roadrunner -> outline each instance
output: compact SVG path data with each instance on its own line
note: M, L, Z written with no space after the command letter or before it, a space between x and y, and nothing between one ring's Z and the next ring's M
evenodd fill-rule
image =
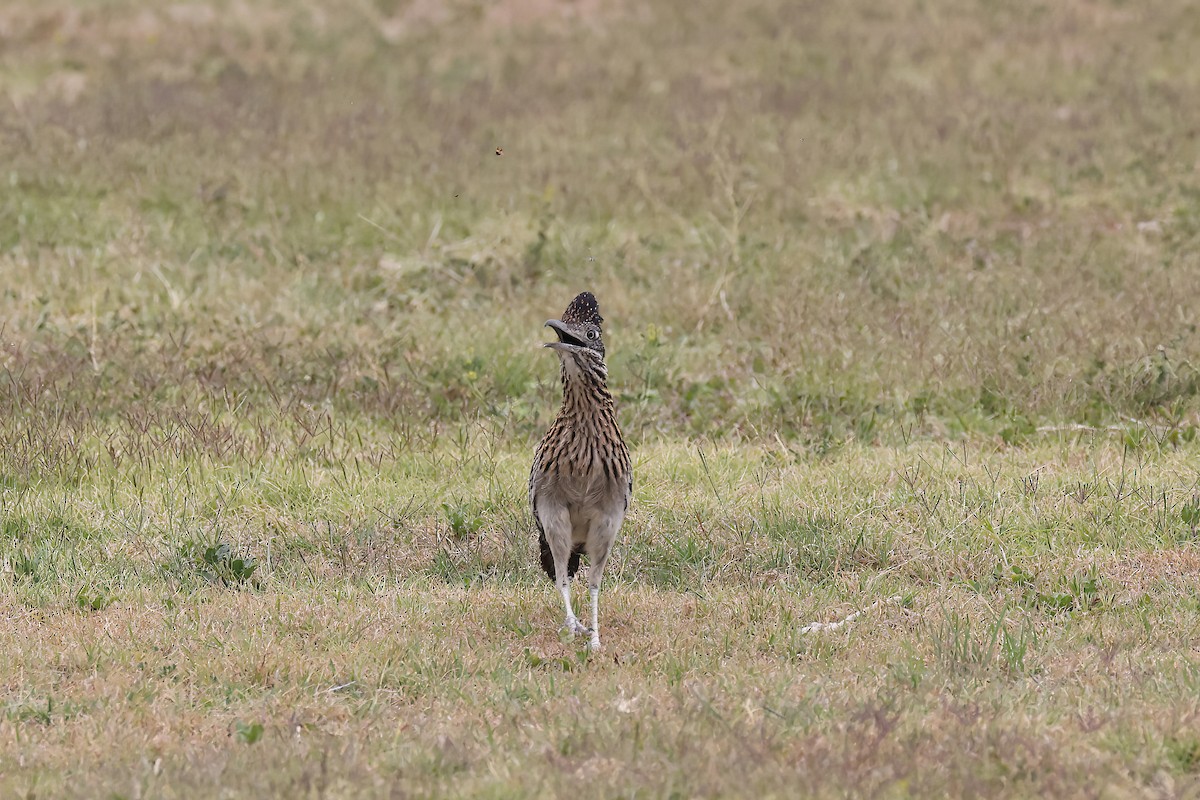
M565 628L571 633L590 633L590 648L599 650L598 595L605 566L629 504L632 488L631 460L616 421L613 399L607 387L607 372L598 303L590 292L580 293L569 305L560 320L552 319L544 324L556 332L558 340L543 345L556 351L561 363L563 401L558 416L536 450L529 481L529 499L538 529L542 567L557 585L565 606ZM585 628L574 614L570 594L570 581L578 570L581 555L586 552L589 564L588 577L591 606L591 628Z

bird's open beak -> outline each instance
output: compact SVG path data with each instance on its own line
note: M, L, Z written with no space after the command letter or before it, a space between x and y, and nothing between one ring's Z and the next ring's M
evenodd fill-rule
M547 342L542 346L560 350L571 350L577 348L586 347L585 343L574 336L567 325L556 319L551 319L546 322L544 327L549 327L553 329L558 337L559 341L553 342Z

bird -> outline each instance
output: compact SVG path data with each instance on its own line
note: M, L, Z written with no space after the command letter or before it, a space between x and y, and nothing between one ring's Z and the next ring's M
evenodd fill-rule
M563 399L556 419L536 448L529 480L529 501L538 530L541 565L558 589L565 607L564 627L570 635L589 634L589 649L601 649L598 609L599 592L605 567L627 512L632 494L632 466L629 452L618 425L613 397L608 388L601 314L595 295L585 290L572 300L560 318L546 321L558 339L542 345L555 351L560 361ZM590 627L584 627L574 613L569 586L585 553L588 559L588 579L590 599Z

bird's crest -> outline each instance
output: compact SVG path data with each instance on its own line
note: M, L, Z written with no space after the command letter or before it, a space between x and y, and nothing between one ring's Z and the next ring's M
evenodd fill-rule
M561 318L562 322L571 325L578 325L590 323L599 327L603 321L603 317L600 315L597 300L591 292L585 291L576 296L568 306Z

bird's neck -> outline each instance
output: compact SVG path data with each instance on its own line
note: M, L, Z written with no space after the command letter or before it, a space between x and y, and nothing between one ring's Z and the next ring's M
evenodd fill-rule
M595 413L600 410L612 411L614 407L613 397L607 386L607 372L602 362L589 362L581 364L573 358L563 359L562 369L563 399L560 416L584 413Z

